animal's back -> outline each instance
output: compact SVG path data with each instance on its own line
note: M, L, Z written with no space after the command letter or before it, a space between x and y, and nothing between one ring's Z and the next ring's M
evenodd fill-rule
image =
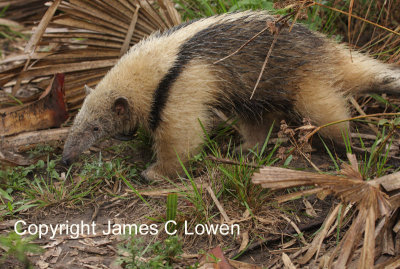
M275 111L294 112L302 117L310 117L316 125L348 117L346 102L343 98L346 94L364 91L380 91L385 77L399 78L398 72L388 72L388 67L375 60L353 51L351 58L349 50L300 24L295 24L290 33L288 27L284 27L277 37L266 67L252 99L250 98L268 52L275 37L273 30L279 26L273 26L274 17L265 12L242 12L213 17L197 21L172 29L165 34L169 40L173 40L189 28L196 29L190 36L181 42L175 57L174 64L159 85L155 96L157 111L153 117L153 128L157 127L161 109L167 104L170 89L188 64L195 61L204 65L213 75L210 80L217 81L217 89L208 103L212 108L216 108L229 115L233 114L245 119L258 120L268 112ZM345 123L332 132L327 130L327 135L333 138L341 138L340 132L345 128ZM247 41L251 41L237 53L215 64L215 62L229 55ZM197 24L207 25L203 28L196 28Z
M251 118L258 117L265 111L282 110L287 111L292 109L298 85L307 72L317 72L312 68L320 61L326 47L326 39L314 33L301 25L296 24L290 33L286 28L279 34L265 71L253 98L249 99L263 64L274 38L274 34L268 29L255 38L236 54L218 63L213 63L230 54L265 28L267 24L273 21L274 17L265 12L242 12L208 18L192 22L173 28L165 33L156 35L145 41L133 50L132 54L141 54L142 50L146 51L155 50L173 57L166 57L173 60L163 78L159 80L153 98L154 102L151 114L151 129L156 129L162 116L162 111L168 102L168 98L174 92L172 88L190 63L196 62L205 66L212 76L207 81L217 81L217 90L213 93L213 97L208 102L211 107L215 107L228 114L239 114L244 117ZM164 57L157 57L153 59L164 64ZM197 89L185 89L189 91ZM301 67L302 73L298 72Z

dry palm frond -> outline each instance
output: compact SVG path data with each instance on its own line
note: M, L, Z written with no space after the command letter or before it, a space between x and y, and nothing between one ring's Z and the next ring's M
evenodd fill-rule
M390 186L397 186L400 181L400 173L397 173L370 181L364 181L355 166L345 165L342 171L342 176L320 174L309 172L296 171L288 169L275 167L265 167L253 176L253 183L260 184L265 188L279 189L303 186L316 186L319 190L332 193L341 199L345 203L357 208L358 213L353 220L349 229L330 257L330 265L334 265L335 268L345 268L359 243L364 232L364 237L359 259L359 268L373 268L375 255L381 253L376 253L375 239L379 234L379 229L375 227L376 220L381 218L386 227L389 220L394 216L399 204L393 204L394 200L381 190L381 187ZM307 253L297 261L300 265L308 262L314 255L318 258L321 247L323 241L333 230L338 221L339 211L343 204L336 206L328 216L314 240L307 248ZM301 191L296 194L295 195L301 194ZM393 191L392 187L389 191Z
M12 20L22 23L31 23L35 21L40 20L47 8L45 4L48 0L0 0L0 10L5 10L5 17Z
M34 86L43 90L49 83L51 76L55 73L65 73L65 87L67 104L70 111L79 108L85 95L82 85L94 86L128 49L145 37L158 30L162 31L180 23L180 17L169 0L157 0L158 7L145 0L56 0L51 2L49 7L25 48L25 54L6 59L1 63L9 66L0 73L0 86L7 90L15 95L19 89ZM12 103L11 98L7 101Z

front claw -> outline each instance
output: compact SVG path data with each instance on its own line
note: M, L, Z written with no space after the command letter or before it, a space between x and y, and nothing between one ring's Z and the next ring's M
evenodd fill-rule
M148 182L155 181L159 181L164 179L164 176L159 173L155 170L157 170L153 165L151 166L141 173L141 176L144 181Z

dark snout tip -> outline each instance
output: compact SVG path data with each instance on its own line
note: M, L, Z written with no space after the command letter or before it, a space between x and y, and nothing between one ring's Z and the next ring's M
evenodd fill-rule
M72 160L68 158L64 157L62 159L62 163L66 166L70 166L72 164Z

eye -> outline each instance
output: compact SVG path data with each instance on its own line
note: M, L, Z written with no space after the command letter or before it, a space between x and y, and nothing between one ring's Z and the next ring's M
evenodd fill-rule
M98 131L100 129L98 127L94 127L93 129L94 131Z

